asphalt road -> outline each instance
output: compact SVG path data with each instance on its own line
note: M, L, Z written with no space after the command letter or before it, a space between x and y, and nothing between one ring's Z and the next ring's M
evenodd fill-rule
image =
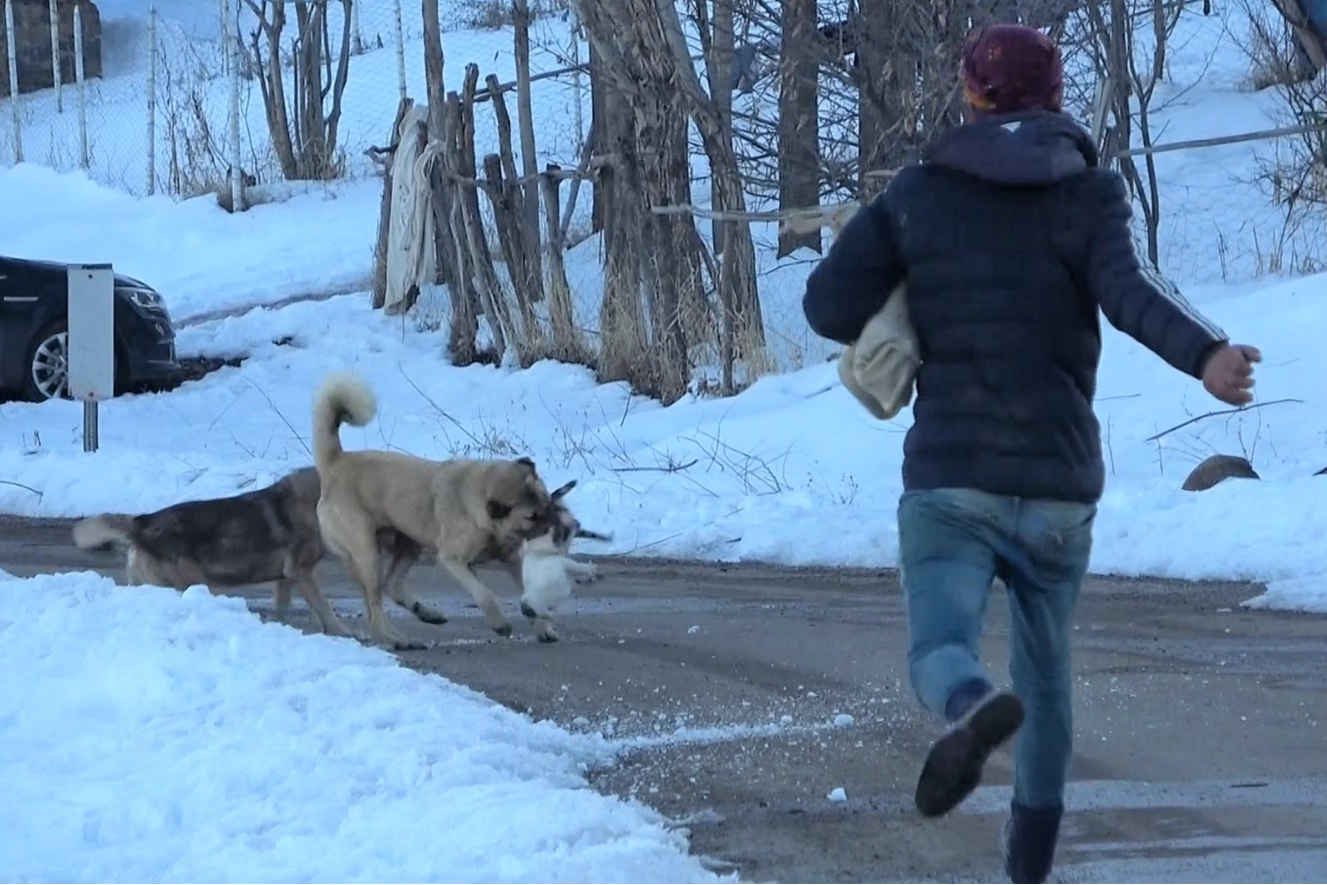
M597 789L645 801L690 827L693 851L749 881L999 881L998 835L1009 796L1009 755L993 758L984 784L962 809L941 822L923 821L909 805L916 774L936 726L920 714L906 684L904 613L893 573L789 570L603 560L601 582L581 589L558 619L561 643L539 645L516 612L511 589L505 597L518 631L506 641L487 631L467 595L430 565L415 569L411 585L441 606L452 620L433 628L395 610L404 628L433 642L431 649L401 654L403 664L469 685L501 703L576 730L603 730L625 749L619 763L591 775ZM1056 881L1318 882L1327 869L1326 618L1242 611L1238 604L1260 591L1245 584L1092 580L1080 608L1075 666L1077 752ZM92 568L124 580L118 556L77 552L68 542L67 522L0 519L0 567L17 574ZM362 622L362 606L338 563L326 562L319 580L353 629ZM995 599L984 652L999 674L1007 657L1007 620L1002 600ZM259 615L270 616L269 590L260 586L243 592ZM313 630L297 595L294 623ZM511 587L504 575L486 575L500 592ZM846 802L827 798L842 786Z

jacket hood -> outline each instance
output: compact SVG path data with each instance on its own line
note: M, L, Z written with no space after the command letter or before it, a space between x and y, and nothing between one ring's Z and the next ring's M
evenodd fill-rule
M1087 132L1067 114L1036 110L1015 113L985 116L951 130L929 145L923 155L923 162L961 172L996 184L1033 186L1048 185L1076 176L1099 162L1097 150Z

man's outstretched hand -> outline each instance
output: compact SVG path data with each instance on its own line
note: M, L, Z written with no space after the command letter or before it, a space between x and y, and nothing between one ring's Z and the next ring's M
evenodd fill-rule
M1202 370L1202 379L1205 389L1218 400L1233 406L1245 406L1253 400L1253 363L1260 362L1262 358L1259 350L1253 346L1225 344L1214 351L1208 358Z

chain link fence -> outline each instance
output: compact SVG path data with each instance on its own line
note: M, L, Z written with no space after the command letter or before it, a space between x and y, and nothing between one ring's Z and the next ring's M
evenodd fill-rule
M227 207L233 184L238 192L281 181L360 178L377 172L368 149L389 144L401 98L427 100L420 5L387 0L0 0L0 166L26 162L65 171L83 168L92 180L136 195L163 194L185 198L216 192ZM540 93L554 99L559 111L540 131L539 153L552 159L573 161L589 131L588 79L580 69L587 51L558 0L532 1L532 70L538 74L567 69L549 78ZM442 0L445 89L459 90L467 63L473 62L505 83L514 77L510 3L493 0Z

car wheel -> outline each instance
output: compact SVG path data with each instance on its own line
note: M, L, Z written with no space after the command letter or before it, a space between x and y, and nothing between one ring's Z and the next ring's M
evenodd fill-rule
M69 399L68 376L68 340L67 325L62 321L49 327L37 336L25 363L24 393L29 401L40 402L56 398Z
M71 399L68 384L68 335L66 322L59 321L46 329L37 339L27 357L23 393L28 401L39 402L54 398ZM129 363L120 343L115 343L115 396L128 390L127 367Z

